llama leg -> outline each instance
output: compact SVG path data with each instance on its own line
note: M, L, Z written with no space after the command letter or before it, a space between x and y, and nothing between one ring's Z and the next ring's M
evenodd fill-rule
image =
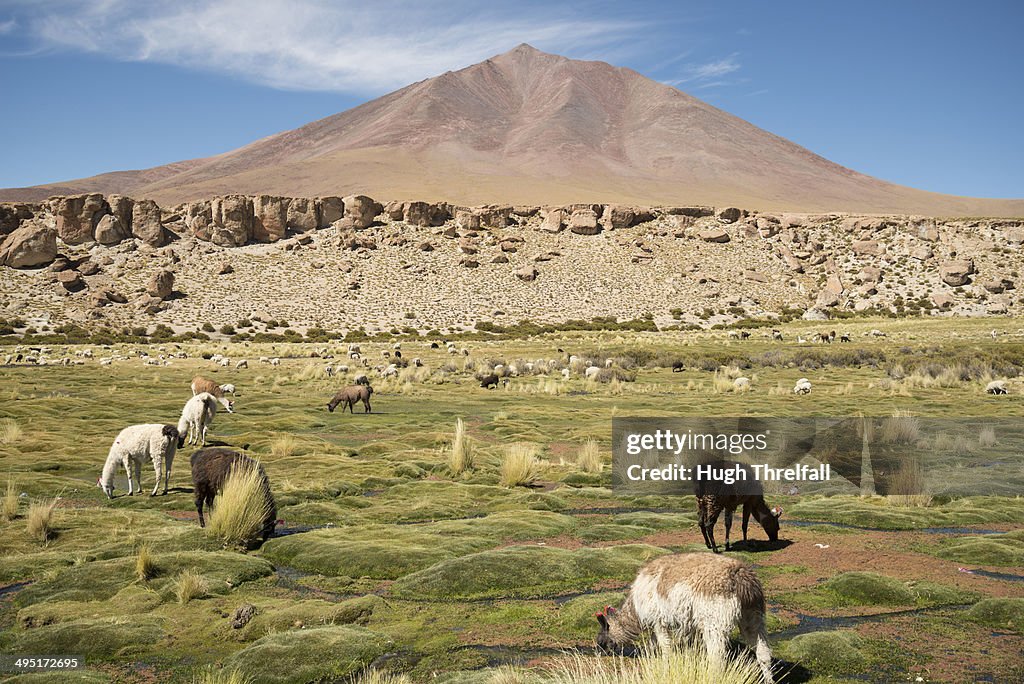
M725 518L724 522L725 526L725 549L726 551L730 550L730 535L733 516L733 509L725 509Z
M142 490L141 481L141 461L135 461L133 465L134 473L135 484L138 491L141 495Z
M672 651L673 643L667 628L664 625L660 624L656 626L654 631L660 654L667 657Z
M172 444L168 454L166 455L165 462L164 487L164 494L168 494L169 483L169 479L175 454L175 449L172 441Z
M705 528L710 542L710 547L715 553L719 552L714 536L714 529L721 511L719 508L712 511L709 519L706 524Z
M698 515L699 525L707 548L711 549L713 545L708 533L707 524L710 514L708 507L702 499L698 498Z
M771 653L766 634L763 621L763 615L759 612L745 610L741 617L740 624L741 638L755 651L755 655L764 677L765 684L773 684Z
M709 659L713 665L720 667L725 664L728 647L728 631L722 628L718 625L709 624L709 621L705 621L702 630L702 636Z
M747 542L748 526L749 520L751 512L751 508L748 504L744 504L742 514L742 527L743 541Z
M130 460L126 460L124 463L125 470L128 481L128 495L133 496L132 466Z
M163 475L163 459L159 457L155 457L153 460L153 465L155 473L155 484L150 496L154 496L158 493Z

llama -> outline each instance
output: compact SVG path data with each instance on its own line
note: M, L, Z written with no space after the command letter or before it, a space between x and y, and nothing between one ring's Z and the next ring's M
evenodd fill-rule
M763 588L752 568L738 559L704 553L685 553L659 557L641 567L620 609L607 608L596 615L600 628L597 638L597 646L606 653L622 653L639 639L645 631L653 631L660 651L666 653L679 643L687 644L701 638L712 662L724 664L727 654L731 629L738 626L742 638L754 651L765 682L773 684L771 657L764 620L766 608Z
M498 374L492 373L482 378L480 384L480 388L492 389L498 385L499 379Z
M179 440L179 432L173 425L155 424L142 424L126 427L120 432L112 445L97 484L104 492L109 500L113 497L115 471L119 465L124 467L128 481L128 495L133 496L137 485L141 492L141 468L143 461L148 460L152 462L156 476L156 482L151 496L156 495L163 480L163 493L167 495L169 476Z
M217 407L220 402L215 396L207 392L203 392L194 396L186 402L177 426L179 435L178 440L178 448L184 447L185 443L206 445L206 432L217 411Z
M354 404L359 401L363 403L365 413L371 412L370 397L374 390L368 385L354 385L345 388L338 392L327 405L329 412L333 413L336 408L339 404L343 404L342 411L348 408L350 412L354 414Z
M742 504L742 526L743 540L747 541L749 519L752 515L763 528L771 542L778 541L779 525L779 518L783 512L781 506L769 509L764 500L762 485L754 476L751 468L747 465L729 461L718 461L707 465L716 470L740 468L746 472L746 478L730 484L718 479L702 478L695 481L695 487L700 527L707 547L718 554L718 546L714 537L714 528L721 513L725 510L726 551L730 550L730 536L733 512Z
M264 541L272 535L276 526L276 507L264 469L258 462L236 451L222 447L209 447L197 450L191 456L190 460L196 507L200 526L205 528L204 503L207 510L211 510L216 495L223 490L224 484L231 471L231 467L236 464L249 468L258 468L263 482L263 493L267 500L269 508L262 531L262 537Z
M213 381L198 375L193 378L191 384L191 388L194 396L204 392L213 395L219 403L220 402L229 413L233 412L233 402L227 399L224 395L228 393L234 394L235 388L233 384L227 384L219 385Z

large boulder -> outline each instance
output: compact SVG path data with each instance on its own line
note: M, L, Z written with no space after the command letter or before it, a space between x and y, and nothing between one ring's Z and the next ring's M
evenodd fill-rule
M475 212L472 209L463 208L456 210L455 217L455 224L458 229L471 230L478 230L480 227L480 215Z
M718 211L718 219L724 223L733 223L739 220L745 214L741 209L734 207L727 207Z
M955 288L969 283L971 275L975 273L975 269L973 261L969 259L955 259L941 264L939 270L940 277L944 283Z
M173 293L174 277L174 273L165 269L154 273L147 283L146 290L149 296L162 300L166 299Z
M1003 277L991 277L980 284L989 292L995 294L1000 294L1007 290L1015 289L1015 284L1013 280Z
M29 219L35 215L32 206L24 203L0 203L0 238L11 233L19 227L21 221Z
M885 252L885 246L875 240L856 240L852 242L851 247L854 254L861 256L879 256Z
M539 271L531 265L527 265L514 272L517 278L525 282L533 282L539 274Z
M488 206L477 207L474 211L479 217L480 227L500 228L504 228L508 226L512 208L511 206L497 205L486 205Z
M344 215L343 220L345 228L364 229L372 225L376 217L383 209L381 204L364 195L351 195L343 198L344 208Z
M423 227L433 227L443 225L449 217L448 206L441 204L433 204L420 201L414 202L407 202L403 204L403 221L408 224Z
M571 232L583 235L593 235L599 233L601 229L596 212L592 209L588 208L574 210L569 219L569 228Z
M201 240L209 241L213 230L212 203L209 199L186 204L183 209L183 217L185 225L194 236Z
M214 198L211 205L213 224L209 240L215 244L226 247L240 246L248 243L253 235L253 205L251 197L240 195L229 195L221 197Z
M76 292L80 291L86 287L85 281L82 279L82 274L72 268L58 273L57 278L58 283L68 292Z
M720 228L709 228L698 231L698 237L703 241L715 243L726 243L730 241L730 237L724 229Z
M602 214L601 222L606 230L624 229L651 219L651 215L649 211L625 205L617 204L610 204L605 206Z
M291 230L301 233L315 230L321 225L319 205L315 199L307 198L293 198L288 201L287 214L287 224Z
M56 216L56 226L58 237L67 244L82 244L93 240L95 228L101 217L109 212L109 207L102 194L93 194L61 197L57 197L50 200L51 211Z
M326 227L343 218L344 214L344 202L342 198L335 196L319 197L320 209L320 228Z
M288 200L277 196L258 195L253 198L253 216L252 239L258 242L275 242L285 237L288 225L288 217L289 205Z
M30 221L23 223L0 243L0 264L16 268L28 268L45 265L53 261L57 254L57 231L53 228Z
M565 213L563 209L559 208L552 208L545 211L540 226L540 230L551 233L559 233L563 229L565 221Z
M107 214L100 219L97 225L94 233L96 241L103 245L115 245L130 237L130 232L122 223L120 218L114 214Z
M117 217L121 225L127 232L130 236L133 213L133 209L135 202L132 198L121 195L113 194L106 197L109 208L111 214Z
M145 199L133 202L131 225L131 234L146 244L155 247L161 247L168 242L168 233L162 224L160 207L152 200ZM209 211L208 203L205 210Z

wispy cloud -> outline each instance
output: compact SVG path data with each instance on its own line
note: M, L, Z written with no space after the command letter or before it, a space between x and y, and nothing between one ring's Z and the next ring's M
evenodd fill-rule
M597 49L621 50L623 45L644 26L639 22L589 19L568 13L547 3L504 8L462 0L447 3L361 2L354 0L184 0L173 3L154 3L147 0L97 0L85 3L68 0L14 0L8 4L20 38L29 43L33 51L78 51L126 61L146 61L226 74L280 89L351 92L379 92L477 62L526 41L541 49L570 54Z
M4 21L0 21L0 35L12 33L17 26L17 22L13 19Z
M687 64L683 69L683 75L674 79L664 80L666 84L673 86L688 85L695 88L710 88L733 85L736 81L724 77L739 71L742 65L739 61L739 53L732 53L726 57L708 62Z

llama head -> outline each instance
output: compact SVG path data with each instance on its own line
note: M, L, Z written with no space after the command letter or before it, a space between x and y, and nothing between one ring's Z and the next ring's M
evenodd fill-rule
M112 479L108 486L103 483L102 476L97 481L97 485L106 495L108 499L113 499L114 484Z
M595 616L600 626L596 641L597 649L606 654L615 654L622 655L626 650L628 643L622 636L622 629L618 626L619 618L618 611L610 606L606 606L604 610L596 613Z
M332 414L335 409L335 405L331 403L328 403L327 406L329 413L330 411Z
M759 520L770 541L778 541L779 530L780 528L779 519L783 511L782 507L774 507L768 510L767 514L761 516Z

